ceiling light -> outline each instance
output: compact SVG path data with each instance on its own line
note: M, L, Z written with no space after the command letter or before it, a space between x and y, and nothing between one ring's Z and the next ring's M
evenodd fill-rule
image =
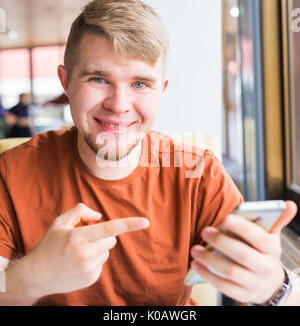
M240 13L240 11L238 7L234 7L230 9L230 15L235 18L239 17Z
M0 8L0 32L5 32L6 30L6 14L4 10L5 9Z
M11 29L8 33L8 37L12 40L16 40L18 37L18 33L16 31L12 30Z

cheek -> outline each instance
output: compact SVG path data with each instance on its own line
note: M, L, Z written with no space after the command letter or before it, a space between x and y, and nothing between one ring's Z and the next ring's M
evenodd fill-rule
M143 119L145 123L152 123L155 119L156 118L160 100L159 101L159 96L147 95L148 96L144 96L139 99L138 112Z
M75 89L74 89L70 95L70 104L72 116L74 120L75 123L80 121L81 122L82 122L87 120L88 113L92 111L101 101L99 97L99 92L97 92L94 88L81 86L83 87Z

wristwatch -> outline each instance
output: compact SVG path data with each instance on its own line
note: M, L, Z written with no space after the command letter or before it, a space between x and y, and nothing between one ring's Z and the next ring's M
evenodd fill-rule
M285 278L281 286L268 301L262 304L253 304L253 306L282 306L288 297L292 290L292 284L288 274L284 268L284 272Z

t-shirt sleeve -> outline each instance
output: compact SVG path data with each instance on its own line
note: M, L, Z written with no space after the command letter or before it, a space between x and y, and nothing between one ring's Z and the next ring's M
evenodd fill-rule
M215 155L210 150L206 150L204 154L204 167L202 176L200 179L197 201L197 210L198 214L196 222L196 226L194 244L203 244L205 242L202 240L201 233L204 227L209 226L219 227L226 218L243 200L243 198L236 185L226 171L224 167Z
M15 256L16 250L16 240L17 228L15 220L15 215L11 199L5 183L5 163L2 155L0 155L0 256L5 258L10 259Z

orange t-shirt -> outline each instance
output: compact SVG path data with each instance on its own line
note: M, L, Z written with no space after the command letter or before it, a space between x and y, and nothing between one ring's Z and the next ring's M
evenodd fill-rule
M191 287L187 287L182 283L191 262L190 250L192 246L203 242L201 238L201 230L208 225L218 226L230 212L242 202L241 195L221 164L211 151L202 149L190 156L196 164L187 168L182 160L182 147L168 136L151 130L143 140L142 154L139 166L128 176L122 179L112 181L101 179L91 174L81 159L77 150L77 130L74 126L71 130L51 131L35 136L29 141L0 155L0 255L9 259L26 255L36 247L55 218L81 202L94 210L101 212L103 221L126 217L137 216L147 217L150 221L150 227L144 230L120 235L116 246L110 250L110 256L104 265L100 279L90 287L65 294L56 294L41 298L36 304L43 305L182 305L188 304L191 293ZM187 177L188 172L199 170L199 177ZM195 147L187 147L187 151L195 150ZM171 141L171 146L167 146L165 140ZM168 165L168 159L166 153L171 157Z

